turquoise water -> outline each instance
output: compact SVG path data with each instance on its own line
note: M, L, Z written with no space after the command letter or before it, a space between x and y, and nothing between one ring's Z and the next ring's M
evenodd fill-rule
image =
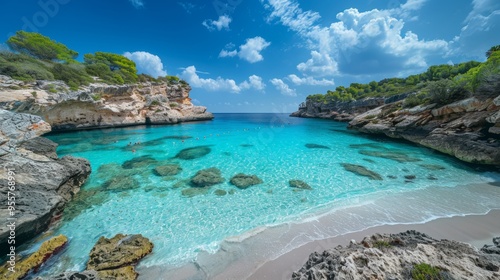
M141 233L155 244L154 253L141 262L141 266L166 265L181 265L196 258L199 252L215 253L222 241L231 236L237 236L258 227L297 222L340 207L352 206L353 200L360 204L373 198L434 187L451 188L464 184L488 182L498 179L498 174L478 171L451 158L421 147L385 139L370 138L347 130L345 124L322 120L290 118L283 114L216 114L215 121L168 126L159 126L87 131L50 135L50 139L60 144L58 151L60 156L69 154L90 159L93 173L77 198L65 211L65 218L55 230L55 234L62 233L69 237L70 242L60 261L47 272L84 269L88 253L100 236L111 237L118 233L132 234ZM219 168L225 181L194 196L182 195L189 186L186 182L200 170L210 167ZM230 178L238 173L257 175L264 183L240 190L229 183ZM188 160L175 158L181 150L200 146L209 149L209 153L198 158ZM161 177L154 174L153 167L172 163L180 165L182 170L178 175ZM377 180L348 171L343 167L344 163L359 165L379 175L383 180ZM294 179L302 180L311 186L313 190L298 190L290 187L288 181ZM137 161L133 167L129 161L142 157L143 161ZM227 193L220 197L213 192L223 190ZM380 221L393 223L398 221Z

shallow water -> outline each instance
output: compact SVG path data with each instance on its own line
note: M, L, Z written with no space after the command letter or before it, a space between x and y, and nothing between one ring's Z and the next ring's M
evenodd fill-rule
M215 253L226 238L241 235L253 229L315 219L316 215L336 209L369 203L373 198L405 193L409 194L434 188L453 188L459 185L490 182L499 179L498 174L476 170L449 157L430 150L405 143L383 139L371 138L346 130L345 124L322 120L290 118L282 114L216 114L215 121L168 126L158 126L86 131L51 135L50 139L61 144L57 150L60 156L69 154L90 159L93 173L77 198L65 209L65 219L54 231L69 236L70 242L60 261L41 273L47 275L64 270L84 270L88 252L100 236L111 237L118 233L132 234L141 233L155 244L154 253L141 262L142 267L161 265L176 266L195 260L200 252ZM218 168L225 181L202 190L190 188L189 181L198 171L212 167ZM230 184L230 178L239 173L257 175L264 183L242 190ZM176 175L158 176L155 166L178 164L182 170ZM434 217L458 213L439 207L426 204L425 212ZM287 182L294 179L301 180L311 186L312 190L292 189ZM408 217L388 215L376 223L409 222ZM497 205L489 200L485 208L500 208L500 200ZM420 207L418 201L412 207Z

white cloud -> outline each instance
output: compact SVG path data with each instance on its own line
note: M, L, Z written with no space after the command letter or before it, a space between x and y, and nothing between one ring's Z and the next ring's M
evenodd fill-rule
M484 53L492 46L498 44L498 30L491 27L500 26L500 2L496 0L474 0L472 3L472 9L465 20L460 35L455 38L452 43L453 49L449 52L451 54L469 57L476 59L485 59Z
M249 77L248 81L245 81L240 84L240 88L243 89L249 89L253 88L260 91L263 91L266 86L261 77L254 75L253 75Z
M237 55L241 59L245 60L251 63L255 63L264 60L264 59L261 53L266 48L272 44L266 41L265 39L259 36L255 36L257 37L247 39L245 44L239 46L239 51L235 50L230 51L228 50L223 50L219 53L219 57L233 57Z
M317 12L309 11L303 11L296 0L263 0L271 11L270 19L276 18L284 25L304 38L311 53L311 58L297 65L298 70L309 76L319 77L343 74L359 75L377 72L389 71L393 74L406 70L425 68L427 58L434 55L445 54L448 48L448 42L441 40L421 40L415 33L408 31L403 33L404 19L411 20L412 13L421 8L427 0L409 0L402 5L384 10L373 10L361 12L353 8L344 10L336 15L337 20L326 26L321 26L318 22L320 16Z
M203 21L202 25L206 27L208 30L212 31L216 29L219 31L223 30L221 29L229 30L229 25L232 21L232 20L229 16L225 15L221 15L218 20L214 21L215 20L206 19L208 20Z
M229 51L225 50L221 50L220 54L219 52L219 57L233 57L237 55L238 53L238 51L237 50Z
M178 4L187 12L185 13L191 14L193 9L196 7L193 3L187 2L178 2Z
M232 79L226 79L219 77L215 79L210 78L206 79L202 78L198 75L199 71L196 70L195 66L189 66L184 70L180 76L189 83L192 87L197 88L202 88L208 91L228 91L234 93L239 93L244 90L254 89L259 90L263 90L265 87L261 77L254 75L250 76L247 81L238 84Z
M291 96L297 96L296 92L295 90L290 88L284 81L280 79L275 78L269 81L273 84L277 90L279 90L282 95Z
M301 78L294 74L288 75L288 79L294 83L296 85L304 85L323 86L332 86L335 84L333 80L322 79L320 80L315 79L312 77L305 77Z
M167 75L167 73L160 58L156 55L146 52L142 51L138 51L133 53L129 52L124 53L124 56L130 59L136 63L137 68L138 72L150 75L154 77L165 76Z
M132 5L136 8L140 8L144 6L144 1L142 0L129 0Z

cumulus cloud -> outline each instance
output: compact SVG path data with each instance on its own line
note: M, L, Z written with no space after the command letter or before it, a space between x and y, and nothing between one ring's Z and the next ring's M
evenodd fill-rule
M294 74L288 75L288 79L294 83L296 85L303 85L322 86L332 86L335 84L333 80L321 79L322 80L316 79L312 77L303 77L301 78Z
M212 31L216 30L221 31L222 29L229 30L229 24L230 24L232 20L229 16L225 15L221 15L218 20L212 20L208 19L204 21L203 21L202 25L206 27L208 30Z
M274 79L270 80L271 84L273 84L278 91L280 91L281 94L287 96L297 96L296 92L295 90L290 88L288 84L286 84L282 79L272 78Z
M449 53L456 55L460 55L470 57L476 59L484 59L484 53L492 46L498 44L498 35L495 27L500 26L500 2L495 0L474 0L472 3L472 9L464 21L464 25L461 30L461 33L452 41L453 48Z
M249 77L248 81L245 81L240 84L240 88L243 89L250 89L252 88L257 90L262 91L264 90L266 86L263 82L262 78L256 75L253 75Z
M251 63L255 63L264 60L264 58L261 53L266 48L272 44L266 41L265 39L259 36L257 36L253 38L247 38L245 44L239 45L239 50L227 50L223 49L219 54L219 57L233 57L237 55L239 58L247 61Z
M140 8L144 6L144 1L142 0L129 0L130 3L136 8Z
M411 13L419 9L425 4L426 0L409 0L405 3L396 7L383 10L373 10L362 12L353 8L344 10L336 15L336 20L325 26L318 23L320 16L317 12L302 10L296 0L266 0L266 6L271 12L269 19L278 21L304 38L311 53L311 58L297 65L297 69L306 75L319 77L343 74L357 75L388 72L395 74L401 71L413 69L418 70L427 67L426 61L431 55L446 54L449 44L443 40L423 40L418 38L417 34L410 31L403 32L404 18L410 18Z
M254 75L250 76L248 80L241 83L237 84L235 80L231 79L226 79L219 77L215 78L217 79L207 78L207 79L199 77L198 72L195 66L189 66L184 70L180 76L189 83L192 87L196 88L200 88L204 89L208 91L226 91L234 93L239 93L244 90L254 89L259 90L263 90L265 87L261 77Z
M150 75L154 77L165 76L167 75L167 73L160 58L156 55L146 52L142 51L132 52L134 53L128 52L124 53L124 56L135 62L137 67L138 72Z

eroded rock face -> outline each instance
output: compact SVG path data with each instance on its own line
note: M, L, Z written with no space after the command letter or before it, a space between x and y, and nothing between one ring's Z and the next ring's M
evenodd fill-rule
M402 138L456 157L467 162L500 166L500 114L499 96L495 98L486 98L482 99L474 97L452 103L438 108L433 104L426 106L419 106L409 109L401 109L401 104L397 103L385 105L357 116L349 123L349 127L366 133L383 134L393 138Z
M0 75L0 89L2 93L0 97L0 108L8 110L42 116L52 127L53 131L75 130L82 129L112 127L149 124L171 124L190 121L207 120L213 119L213 115L206 111L206 107L192 105L189 93L191 89L188 85L176 84L169 85L165 83L143 83L128 85L111 85L96 83L81 88L77 91L72 91L63 83L56 81L40 81L29 83L18 82L15 90L10 85L17 82L8 77ZM50 92L55 88L57 92Z
M50 131L50 125L43 121L37 116L14 113L0 109L0 194L0 203L7 206L8 192L14 193L16 205L14 213L16 218L16 245L20 245L46 229L51 222L58 219L65 205L79 190L91 172L90 164L87 160L67 156L59 159L55 153L56 144L47 139L41 140L38 136ZM0 240L6 240L9 234L9 228L0 226ZM8 190L9 175L8 170L12 170L14 175L10 174L15 182L15 190ZM0 219L7 221L10 216L8 209L4 207L0 211ZM1 242L0 247L3 249L7 242Z
M398 234L378 234L367 237L358 243L352 242L346 247L338 247L323 252L311 254L306 264L292 276L292 280L322 279L412 279L411 274L419 264L429 264L437 268L443 279L499 279L500 255L496 254L480 253L470 245L454 241L444 240L439 241L417 231L409 231Z

